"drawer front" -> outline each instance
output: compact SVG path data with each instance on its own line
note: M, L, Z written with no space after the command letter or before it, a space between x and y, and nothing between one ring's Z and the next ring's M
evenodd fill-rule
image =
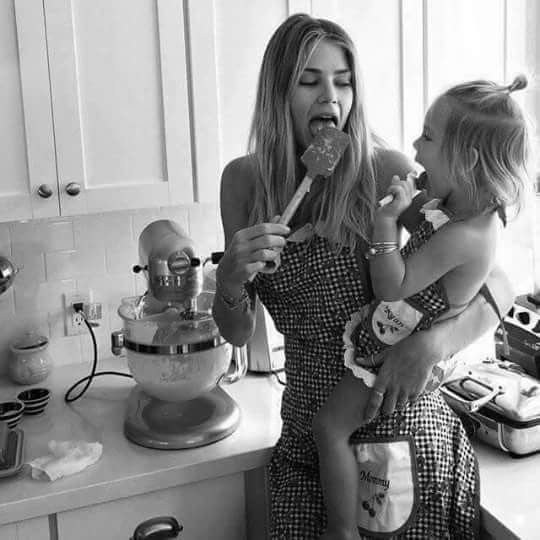
M49 523L49 518L46 516L26 520L2 526L0 526L0 540L50 540Z
M93 540L100 538L111 540L129 540L138 524L150 518L161 516L174 516L183 528L178 538L193 540L246 540L246 519L245 510L244 479L242 473L134 496L57 514L58 540Z

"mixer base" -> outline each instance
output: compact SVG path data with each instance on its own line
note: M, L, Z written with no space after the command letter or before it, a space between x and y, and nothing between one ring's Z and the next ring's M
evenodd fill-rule
M179 402L165 402L149 396L137 386L130 393L124 425L124 434L131 441L142 446L159 449L183 449L202 446L215 442L226 437L236 430L240 421L240 410L235 401L223 390L218 386L209 392L189 401Z

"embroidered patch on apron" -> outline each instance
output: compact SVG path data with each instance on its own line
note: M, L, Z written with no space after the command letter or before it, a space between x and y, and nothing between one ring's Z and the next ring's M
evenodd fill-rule
M399 534L414 520L418 504L418 486L413 437L404 436L388 439L371 439L352 445L357 463L358 486L357 521L359 534L384 538Z
M413 332L424 315L407 302L402 300L391 302L381 301L374 304L371 316L371 330L375 338L386 345L393 345L408 336Z

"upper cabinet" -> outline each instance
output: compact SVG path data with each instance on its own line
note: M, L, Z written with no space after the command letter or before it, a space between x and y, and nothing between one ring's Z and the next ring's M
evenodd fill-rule
M0 220L57 216L194 202L194 191L184 15L182 2L174 0L91 0L16 0L0 3L0 42L3 82L0 92L0 113L5 120L0 124L0 140L5 158L0 163Z
M58 215L59 210L56 183L56 169L49 86L45 30L41 2L33 1L0 2L0 66L1 70L0 97L0 139L2 158L0 162L0 220L4 221L16 219ZM48 198L39 198L38 191L42 184L45 195L54 189Z

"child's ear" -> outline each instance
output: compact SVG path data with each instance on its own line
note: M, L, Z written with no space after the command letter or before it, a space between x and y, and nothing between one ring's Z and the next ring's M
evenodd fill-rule
M475 147L472 147L471 152L471 169L472 169L477 165L479 156L478 151Z

